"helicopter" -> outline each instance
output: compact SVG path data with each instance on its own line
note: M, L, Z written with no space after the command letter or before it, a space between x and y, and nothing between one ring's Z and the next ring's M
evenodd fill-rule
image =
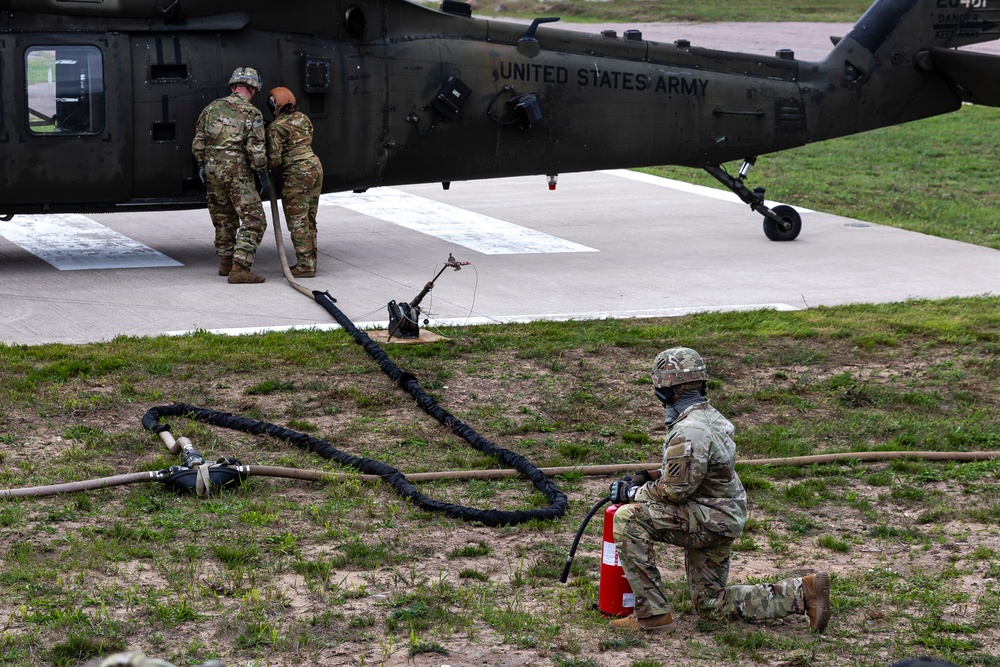
M529 24L475 17L470 3L447 0L435 8L406 0L197 0L0 0L0 220L18 214L110 212L201 208L207 203L190 148L198 113L212 100L230 93L225 83L235 67L253 66L262 76L264 93L279 85L292 89L315 128L313 148L325 166L324 192L362 191L374 187L493 178L544 174L552 188L559 173L664 165L704 169L761 216L767 239L791 242L801 231L801 217L792 206L765 204L764 188L748 186L747 175L760 155L959 110L963 102L1000 107L1000 57L959 48L1000 38L1000 0L876 0L847 34L832 38L832 49L823 61L801 61L787 48L765 56L696 47L684 39L665 44L644 39L639 30L586 33L558 29L556 17L538 17ZM738 174L730 174L722 164L742 160Z

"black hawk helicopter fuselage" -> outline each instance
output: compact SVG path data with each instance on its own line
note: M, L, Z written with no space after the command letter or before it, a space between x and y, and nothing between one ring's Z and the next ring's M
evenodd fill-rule
M963 101L1000 107L1000 57L955 48L1000 38L1000 0L878 0L821 62L806 62L781 49L772 57L700 48L681 40L670 44L647 41L638 31L587 33L559 30L543 17L528 25L473 17L470 4L449 0L433 9L404 0L289 0L279 3L250 0L0 0L0 214L178 209L206 205L190 147L198 114L209 101L228 94L228 75L239 66L255 67L264 79L263 93L280 84L291 89L315 125L314 148L325 166L324 191L360 190L380 186L672 164L706 169L762 215L769 239L792 240L802 224L793 208L765 206L762 192L744 186L745 173L759 155L958 110ZM731 177L720 165L739 158L746 161L739 174Z

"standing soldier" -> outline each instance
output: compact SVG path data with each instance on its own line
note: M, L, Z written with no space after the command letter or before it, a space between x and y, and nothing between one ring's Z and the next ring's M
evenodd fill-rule
M311 148L313 133L313 126L309 118L297 109L296 99L290 90L284 87L277 87L270 91L267 105L276 119L267 129L268 165L271 169L281 170L281 194L283 209L296 256L296 265L290 270L293 276L307 278L315 276L317 260L317 209L323 181L323 169L320 161Z
M242 66L234 71L229 81L231 95L211 102L201 113L197 122L192 151L199 166L199 173L207 190L208 207L215 230L215 248L220 258L219 275L227 277L230 284L253 284L265 282L265 277L249 272L267 225L261 198L270 198L270 181L267 170L264 121L261 112L249 102L262 84L256 69ZM256 188L252 172L257 173L261 186L260 193Z
M734 426L706 398L707 368L699 354L690 348L679 347L665 350L654 359L652 377L656 397L665 406L668 430L663 447L663 464L660 470L644 471L611 484L611 501L623 504L614 515L613 531L620 562L635 595L635 615L611 621L613 627L669 632L676 628L655 561L653 542L668 542L684 549L687 580L694 607L700 615L723 619L758 620L784 617L790 614L807 614L811 632L823 632L830 617L829 574L823 571L770 584L728 586L731 545L742 533L747 516L746 492L735 470Z

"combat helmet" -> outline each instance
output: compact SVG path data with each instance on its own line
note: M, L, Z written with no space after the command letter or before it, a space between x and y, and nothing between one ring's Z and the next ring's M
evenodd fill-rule
M284 87L276 87L270 91L269 96L267 101L267 105L272 114L276 114L287 106L295 107L297 103L295 96L290 90Z
M684 347L675 347L663 351L656 356L653 362L651 377L654 387L658 389L694 382L707 381L709 377L705 363L700 355L692 349Z
M256 69L249 67L238 67L232 74L229 81L230 86L239 84L258 90L261 88L261 79Z

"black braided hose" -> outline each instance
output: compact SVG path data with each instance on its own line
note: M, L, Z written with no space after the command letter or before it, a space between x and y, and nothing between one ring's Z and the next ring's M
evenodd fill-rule
M288 442L302 449L311 451L322 457L355 469L365 474L376 475L392 486L399 494L424 509L443 513L450 517L479 522L489 526L515 525L534 519L548 520L561 517L566 511L568 501L564 493L560 491L550 479L521 456L493 446L486 440L478 438L486 446L476 447L485 454L492 455L523 472L549 500L551 505L542 509L505 511L477 509L434 500L423 494L396 468L372 459L355 456L338 450L328 443L308 435L270 423L239 417L226 413L183 404L151 407L142 418L143 427L155 433L170 429L169 424L162 423L160 419L171 416L184 416L198 421L255 435L265 435Z
M341 452L328 443L308 435L272 424L234 416L226 413L180 404L150 408L142 419L143 428L157 433L170 430L169 425L160 422L163 417L182 415L203 422L252 434L265 434L285 441L366 474L378 475L401 495L426 510L440 512L454 518L482 523L488 526L516 525L533 519L550 520L563 516L568 506L568 498L546 475L523 456L495 445L438 405L422 388L414 375L400 369L368 335L359 329L334 304L328 293L313 291L314 297L400 388L409 393L422 409L450 431L463 439L480 452L513 468L529 479L550 503L546 508L527 510L484 510L438 501L421 494L402 472L381 462Z

